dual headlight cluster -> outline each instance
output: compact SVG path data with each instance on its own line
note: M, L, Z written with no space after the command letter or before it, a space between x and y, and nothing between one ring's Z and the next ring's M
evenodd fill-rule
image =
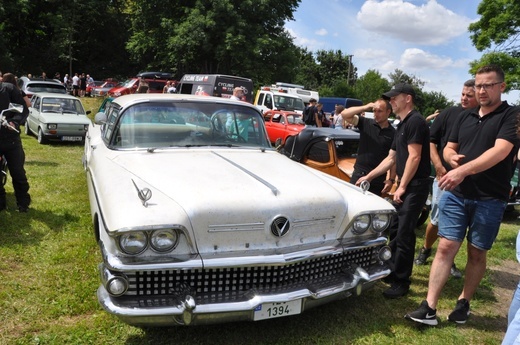
M121 234L118 238L119 248L125 253L131 255L136 255L141 253L150 248L155 251L161 253L169 252L177 246L179 239L179 233L174 229L160 229L153 231L134 231Z
M363 214L357 215L352 223L352 229L353 233L358 234L364 234L371 226L374 232L380 233L384 231L389 227L392 215L388 213L374 213L372 214Z

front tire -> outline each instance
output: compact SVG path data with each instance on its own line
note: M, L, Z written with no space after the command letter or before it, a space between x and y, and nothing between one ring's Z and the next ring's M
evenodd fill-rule
M38 131L38 137L37 137L39 145L40 144L45 144L47 143L47 139L45 137L41 128L39 128Z

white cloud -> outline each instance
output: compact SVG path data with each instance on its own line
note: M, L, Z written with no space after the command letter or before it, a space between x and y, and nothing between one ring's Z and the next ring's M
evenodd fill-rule
M316 35L321 36L326 36L328 33L326 29L322 28L318 30L315 33Z
M467 28L471 20L468 18L454 13L443 6L438 4L436 0L429 0L426 4L419 6L413 4L402 0L385 0L381 1L367 0L363 5L357 15L357 19L364 29L387 37L401 40L406 42L423 45L437 45L445 43L451 39L467 33Z

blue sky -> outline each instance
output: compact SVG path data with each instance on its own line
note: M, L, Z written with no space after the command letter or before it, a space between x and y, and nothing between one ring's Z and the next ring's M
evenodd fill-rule
M482 53L477 51L472 44L467 28L470 23L478 20L477 8L480 0L341 0L302 0L294 16L295 20L286 23L286 28L295 39L295 44L304 47L311 51L324 50L340 50L345 55L353 55L353 65L358 68L358 76L362 76L369 69L378 70L385 79L397 68L410 75L414 75L426 82L423 90L441 92L449 99L459 102L463 83L472 77L469 73L469 62L480 58ZM512 103L517 101L519 93L515 91L502 97Z

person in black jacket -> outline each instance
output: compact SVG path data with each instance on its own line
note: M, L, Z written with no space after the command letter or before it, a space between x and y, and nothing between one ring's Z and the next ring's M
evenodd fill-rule
M0 126L0 156L4 156L7 161L8 168L10 173L19 212L27 212L31 201L29 190L29 185L24 167L25 159L25 155L20 136L20 124L23 123L28 114L28 110L20 90L12 84L3 82L0 85L0 111L9 108L10 103L19 104L23 106L23 113L13 112L4 112L3 115L10 126L14 127L17 131L4 125ZM0 185L0 211L7 208L6 193L3 185Z

